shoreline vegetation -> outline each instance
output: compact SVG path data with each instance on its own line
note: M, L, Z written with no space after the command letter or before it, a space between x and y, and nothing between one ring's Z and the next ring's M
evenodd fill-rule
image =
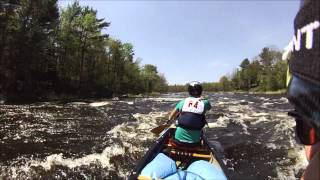
M156 66L149 64L141 65L142 58L136 57L133 44L109 37L107 33L111 22L97 17L97 11L88 6L80 6L79 2L75 1L66 7L58 10L58 0L22 0L18 1L4 0L0 3L0 93L7 101L25 101L60 97L97 98L107 98L116 97L126 94L139 94L150 93L154 91L161 92L167 91L167 83L164 75L159 72Z
M129 100L133 98L154 98L161 97L162 93L152 93L148 94L128 95L124 95L117 97L112 97L114 98L109 97L105 98L99 98L101 97L96 98L88 97L80 98L77 96L69 96L71 95L66 96L62 96L48 97L40 99L27 99L11 100L7 101L7 99L3 97L0 97L0 105L5 104L29 104L43 102L56 102L63 103L78 102L82 102L91 103L105 101L116 101ZM237 94L268 95L280 95L282 96L286 94L286 89L282 90L276 91L261 92L233 91L234 92L229 91L229 92L224 91L218 92L205 92L206 94L211 93L209 94L218 93L226 93ZM167 92L164 94L169 93L174 93L172 92ZM203 96L206 97L206 95Z
M186 92L186 85L168 85L164 74L158 72L157 67L151 64L141 65L142 58L136 57L133 45L111 37L106 33L113 22L97 18L97 11L88 6L81 6L77 0L63 9L58 9L58 0L23 0L17 1L5 0L0 2L0 104L7 102L32 102L46 100L114 98L130 97L129 95L142 97L155 96L169 92ZM203 91L266 94L280 94L285 92L286 73L287 66L285 61L281 61L281 52L274 47L264 47L260 54L250 60L246 58L233 73L221 77L219 82L203 82Z
M287 90L288 89L279 89L281 90L271 91L218 91L220 92L213 91L209 92L211 91L205 91L208 93L227 93L242 94L256 94L261 95L259 94L270 95L280 95L284 94L282 95L286 94Z
M240 92L256 94L285 94L286 90L287 66L287 61L282 60L282 52L274 47L264 47L259 54L250 60L247 58L244 59L239 66L239 68L235 69L232 73L221 77L219 82L206 82L202 83L204 91L217 92ZM168 89L169 92L181 92L186 91L185 85L170 85Z

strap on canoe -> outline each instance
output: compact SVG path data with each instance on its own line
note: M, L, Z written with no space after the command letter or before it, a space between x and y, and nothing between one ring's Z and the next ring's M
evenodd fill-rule
M193 157L208 159L211 159L212 158L211 155L205 154L194 153L186 152L179 151L173 150L172 150L168 152L172 154L179 155Z
M152 179L151 177L147 176L139 175L137 179L140 180L164 180L159 178L157 179Z

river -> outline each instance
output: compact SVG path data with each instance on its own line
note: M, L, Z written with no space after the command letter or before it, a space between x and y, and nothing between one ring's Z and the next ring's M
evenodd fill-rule
M156 138L149 130L166 121L166 114L187 94L167 94L156 98L134 98L122 100L80 100L76 102L65 102L61 101L49 102L42 102L30 104L0 104L0 179L125 179L130 171L152 144ZM300 177L307 163L302 146L295 143L294 126L296 122L286 114L291 108L286 98L279 95L263 95L220 93L210 94L206 94L213 106L207 117L208 125L204 130L209 140L222 153L231 179L296 179Z

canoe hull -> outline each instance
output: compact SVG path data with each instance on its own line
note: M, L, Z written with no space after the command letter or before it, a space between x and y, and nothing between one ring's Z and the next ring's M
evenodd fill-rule
M193 147L184 147L176 146L171 137L173 137L176 128L169 128L157 139L154 145L150 148L142 159L138 162L136 166L130 174L128 179L131 180L139 179L139 176L144 167L156 157L160 153L164 153L176 161L176 163L179 169L184 169L194 161L199 160L204 160L209 162L215 167L221 169L226 176L226 168L222 160L222 157L208 141L205 136L202 135L201 146Z

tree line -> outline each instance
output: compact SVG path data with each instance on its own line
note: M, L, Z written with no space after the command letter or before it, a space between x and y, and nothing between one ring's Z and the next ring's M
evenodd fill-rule
M117 39L110 38L105 32L111 23L97 17L97 11L87 6L80 6L77 1L63 9L60 12L57 5L57 0L1 0L0 5L0 93L9 97L28 98L34 98L45 97L49 95L75 95L83 97L109 97L122 94L128 94L149 93L154 91L163 92L167 90L167 83L164 75L159 73L156 66L149 64L142 66L140 65L141 59L135 57L133 44L128 43L124 43Z
M218 82L205 82L202 84L205 91L252 91L259 92L274 91L281 90L286 88L286 82L287 62L282 60L282 52L274 48L270 47L264 47L261 51L257 56L250 60L246 58L240 63L239 68L235 69L233 73L229 75L222 76ZM186 85L172 85L168 87L170 92L177 92L186 91Z

